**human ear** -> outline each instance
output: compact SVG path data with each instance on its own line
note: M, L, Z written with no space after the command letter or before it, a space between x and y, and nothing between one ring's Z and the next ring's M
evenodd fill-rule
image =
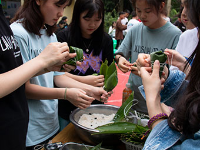
M36 3L39 7L41 4L41 0L36 0Z
M164 11L165 7L165 2L162 2L160 6L160 7L159 11L162 12Z

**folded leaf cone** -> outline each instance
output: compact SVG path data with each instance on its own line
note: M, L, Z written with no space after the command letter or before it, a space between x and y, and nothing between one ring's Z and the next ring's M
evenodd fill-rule
M153 65L155 61L155 60L159 60L160 64L160 70L159 74L160 78L164 69L165 63L167 59L167 55L161 51L158 51L154 52L150 54L151 62L152 69L153 69Z
M63 64L66 64L76 66L76 62L78 61L82 62L83 60L83 50L79 48L71 46L70 45L70 49L69 53L76 53L76 56L75 57L70 59Z

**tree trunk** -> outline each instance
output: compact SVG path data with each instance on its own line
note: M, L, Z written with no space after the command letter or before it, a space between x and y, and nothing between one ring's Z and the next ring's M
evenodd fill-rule
M168 0L167 3L167 16L171 15L170 14L171 8L171 0Z
M123 11L124 5L124 0L119 0L119 4L118 11L119 12Z

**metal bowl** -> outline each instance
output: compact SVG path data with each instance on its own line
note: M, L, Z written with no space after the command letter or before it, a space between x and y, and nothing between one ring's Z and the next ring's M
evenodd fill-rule
M94 146L82 144L71 142L67 142L69 143L65 143L59 150L88 150L93 148ZM110 149L100 148L100 150L112 150Z
M107 115L115 114L118 110L119 108L118 106L102 104L95 104L97 105L92 105L89 107L85 109L80 109L78 108L73 111L70 115L70 120L74 125L77 133L82 140L90 144L98 144L102 142L102 145L116 145L118 142L119 144L120 135L114 134L93 134L98 132L98 130L88 128L78 124L78 122L80 118L83 114L95 113Z

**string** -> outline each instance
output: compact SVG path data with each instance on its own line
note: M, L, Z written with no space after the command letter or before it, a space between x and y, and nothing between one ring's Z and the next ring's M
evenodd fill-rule
M89 48L92 42L92 40L91 40L88 47L86 45L84 41L83 40L84 47L85 45L86 50L89 50Z

